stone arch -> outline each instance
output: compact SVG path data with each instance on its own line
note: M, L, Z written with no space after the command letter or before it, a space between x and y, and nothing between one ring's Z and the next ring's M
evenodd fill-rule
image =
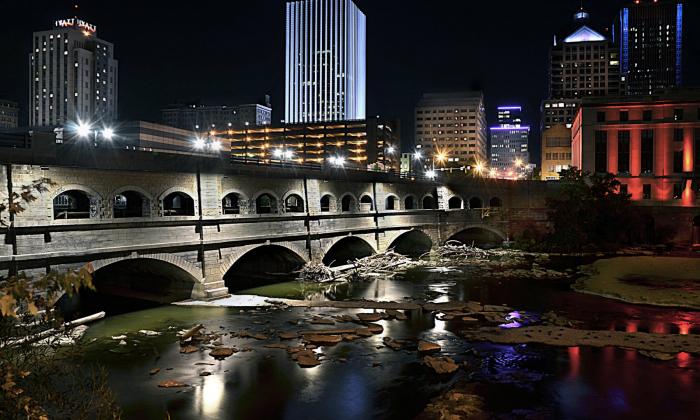
M391 211L393 211L400 210L401 206L400 200L398 196L396 194L390 193L392 194L388 194L385 198L384 210Z
M360 207L360 211L374 211L376 207L376 203L374 203L374 200L372 196L368 193L364 193L360 195L359 205ZM365 210L367 206L368 204L369 206L369 210Z
M340 206L341 212L352 213L359 211L359 201L354 194L349 192L346 192L341 195L340 200ZM348 200L348 196L350 201L349 203L344 200ZM349 208L344 205L349 204Z
M302 213L306 211L308 204L304 199L304 195L301 191L295 190L291 190L283 195L282 202L284 211L287 212L288 204L287 200L291 197L295 196L301 201L300 210L298 211L294 211L291 213Z
M484 207L484 201L481 197L477 196L472 196L469 200L468 205L469 203L469 209L479 209Z
M52 215L54 220L68 219L72 218L67 211L60 212L56 201L59 196L74 191L81 193L84 197L77 197L78 200L82 198L83 203L79 203L83 209L87 214L87 217L75 217L73 218L88 219L98 218L100 216L103 204L103 197L95 190L89 187L79 184L67 184L56 190L52 191L51 200Z
M502 242L507 240L507 235L500 230L492 226L484 224L472 224L470 225L464 225L453 228L449 230L447 235L443 236L450 240L461 240L460 236L465 236L470 233L475 234L474 242L478 245L481 243L491 244L490 243L496 242L496 238ZM472 242L471 238L468 242Z
M272 198L271 209L268 214L275 214L279 213L280 204L280 200L278 195L274 191L265 189L256 192L253 196L251 203L251 207L255 213L260 214L258 207L258 201L263 195L267 195Z
M333 213L337 212L338 207L337 198L333 194L328 192L322 193L319 201L320 211L324 213Z
M387 249L393 249L398 253L411 256L420 256L431 250L434 244L432 238L424 232L418 229L413 229L405 231L399 231L391 240L387 245Z
M220 195L218 202L219 202L221 214L225 214L224 209L223 203L225 198L231 194L237 194L239 198L238 206L239 206L239 214L247 214L249 209L248 205L249 203L249 197L239 189L228 189L223 191ZM235 214L234 212L229 214Z
M359 236L350 235L337 238L324 249L322 262L326 265L345 265L347 261L355 258L359 258L374 254L377 250L374 244Z
M229 290L235 291L283 281L288 281L296 278L295 272L302 267L308 261L305 252L300 253L287 243L267 243L240 247L233 252L221 266L222 277Z
M132 216L135 217L150 217L153 210L153 199L152 194L140 187L133 185L128 185L115 189L108 197L108 201L107 205L109 206L110 214L115 218L119 217L117 214L115 207L115 200L117 196L125 193L132 192L140 194L142 202L141 203L141 212L140 216Z
M296 254L305 261L308 262L307 251L302 247L290 242L281 242L277 243L263 243L240 246L240 247L233 248L232 252L224 258L220 265L220 272L223 277L240 258L249 252L257 248L269 245L276 245L287 249Z
M453 210L459 209L463 209L464 207L464 200L458 195L452 195L448 200L448 209Z
M419 207L418 206L418 205L416 197L414 194L407 194L404 198L402 203L404 211L405 210L413 210Z
M165 217L165 212L164 199L168 197L171 194L175 193L179 193L187 195L192 200L193 204L193 215L197 214L199 205L196 193L189 189L180 187L179 186L175 186L167 189L161 193L158 197L158 204L160 213Z
M152 254L146 254L140 255L133 253L132 255L125 257L119 257L107 259L97 260L87 263L86 266L91 273L115 263L122 261L140 259L149 260L157 260L165 262L175 266L187 272L200 283L204 284L204 279L200 270L197 266L182 258L176 255L164 253Z
M489 207L494 208L498 208L503 207L503 201L501 198L497 197L492 197L489 201Z

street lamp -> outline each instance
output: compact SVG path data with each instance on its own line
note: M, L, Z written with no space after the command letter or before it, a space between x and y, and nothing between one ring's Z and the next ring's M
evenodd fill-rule
M92 137L94 146L97 147L98 145L98 135L101 135L102 139L110 141L114 138L115 132L113 128L109 127L105 127L101 130L94 129L93 124L89 121L84 121L78 120L77 125L75 129L78 137L86 139Z
M106 140L110 140L111 141L114 135L114 130L111 128L107 127L102 130L102 135Z

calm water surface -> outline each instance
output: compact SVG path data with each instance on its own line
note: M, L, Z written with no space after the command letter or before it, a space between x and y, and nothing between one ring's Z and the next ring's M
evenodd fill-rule
M408 321L382 321L384 334L321 349L323 363L316 368L302 369L283 350L263 348L266 343L278 342L273 332L306 329L310 325L296 326L291 324L318 314L331 315L360 312L356 310L320 309L308 311L301 309L244 311L232 308L200 308L167 306L112 316L91 326L86 339L97 339L88 346L87 358L106 365L126 418L165 418L167 412L171 418L274 418L307 419L411 418L420 413L428 401L461 380L476 383L476 392L484 397L488 409L505 417L606 418L695 418L700 411L700 360L683 352L670 362L653 361L632 351L612 348L556 348L534 345L509 346L467 342L457 335L465 326L459 322L440 321L431 314L411 310ZM700 334L700 313L626 304L570 291L567 282L496 280L481 276L478 272L466 269L455 273L435 273L418 268L392 280L381 279L323 290L304 288L303 293L335 299L407 300L411 297L431 301L475 300L493 304L503 304L537 314L551 310L580 322L586 328L665 333ZM254 351L237 353L224 361L215 361L205 352L180 355L175 332L186 327L202 322L209 330L262 332L274 338L264 341L226 337L223 343L241 348L250 346ZM382 336L411 340L424 339L441 343L444 354L468 365L452 377L440 378L423 367L414 350L396 351L382 347ZM300 293L297 284L285 284L266 289L270 294L292 296ZM183 389L160 389L156 384L168 378L192 385ZM159 337L138 336L140 328L165 332ZM120 346L110 337L126 333L128 346ZM162 370L154 376L148 374L154 367ZM211 376L198 376L205 369ZM210 365L194 365L198 362L214 363Z

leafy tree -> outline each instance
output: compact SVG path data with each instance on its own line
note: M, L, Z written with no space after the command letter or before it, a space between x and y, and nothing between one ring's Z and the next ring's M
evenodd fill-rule
M62 273L52 271L39 278L32 278L22 273L4 279L0 276L0 419L47 419L51 417L67 418L120 417L111 391L108 387L104 370L90 366L76 366L67 359L75 360L75 356L59 350L60 340L71 334L71 329L64 324L59 313L53 309L56 300L64 294L72 295L82 288L93 289L91 274L86 268ZM38 194L45 192L53 185L50 180L43 178L20 188L18 192L9 192L7 201L0 203L0 230L10 234L14 226L14 217L25 210L26 206L37 199Z
M593 174L573 168L561 172L561 186L556 195L547 198L547 206L549 210L549 219L553 226L553 231L546 242L556 248L569 251L577 251L591 247L599 249L614 248L626 241L632 222L630 195L620 193L620 182L616 180L612 174Z

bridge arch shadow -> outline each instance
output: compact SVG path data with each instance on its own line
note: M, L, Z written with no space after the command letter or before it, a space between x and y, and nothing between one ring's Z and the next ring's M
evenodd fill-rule
M340 239L330 246L326 252L322 261L327 266L338 266L347 264L350 261L360 258L366 257L375 254L375 249L368 242L361 238L356 236L348 236Z
M281 245L260 245L248 250L237 257L225 273L223 277L225 284L229 291L234 292L261 286L293 280L298 276L294 273L305 265L305 259L295 251Z
M156 258L144 256L144 257L117 259L93 263L97 268L92 275L94 290L82 289L79 293L69 297L65 294L56 304L69 318L104 311L112 315L167 304L192 298L201 281L189 268L182 267L175 263Z
M469 245L473 244L478 247L485 248L491 248L499 246L508 239L504 233L497 229L487 225L476 225L474 226L467 226L452 234L448 238L448 240L455 240L463 243Z
M394 249L394 251L400 254L412 257L418 257L428 252L432 249L433 243L432 239L425 233L419 230L411 230L400 235L393 240L387 249Z

